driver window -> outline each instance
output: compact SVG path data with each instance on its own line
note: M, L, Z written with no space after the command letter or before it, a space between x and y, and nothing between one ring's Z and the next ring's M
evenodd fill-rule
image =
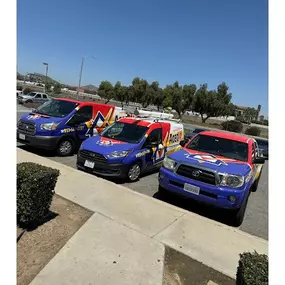
M41 98L41 94L38 94L34 97L37 98Z
M152 145L157 146L162 143L162 129L160 128L161 129L156 129L151 132L148 136L145 142L144 147L148 147Z
M84 123L90 121L92 118L93 111L93 107L91 106L85 106L81 108L80 108L69 121L68 124L72 124L71 125Z

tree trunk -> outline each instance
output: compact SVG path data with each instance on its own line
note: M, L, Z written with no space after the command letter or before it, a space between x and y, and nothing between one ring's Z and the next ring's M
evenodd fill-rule
M199 114L201 115L202 123L205 123L206 121L210 116L203 117L203 114Z
M108 104L111 99L106 99L108 100L104 103L107 104Z

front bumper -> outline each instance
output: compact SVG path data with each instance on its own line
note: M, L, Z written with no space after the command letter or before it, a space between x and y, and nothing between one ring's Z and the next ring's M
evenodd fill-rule
M129 169L129 165L121 163L113 163L103 162L95 160L93 160L89 158L87 159L80 156L80 150L77 155L77 162L76 164L78 169L84 170L84 171L102 176L113 178L117 178L124 179L128 176L127 175ZM94 167L92 168L84 166L86 160L87 160L94 163Z
M188 198L220 208L227 209L236 209L240 207L243 201L246 196L246 190L239 190L224 188L214 185L212 185L187 178L183 176L178 175L170 171L163 167L161 167L159 173L159 185L167 191L174 193L185 198ZM188 183L195 186L200 187L200 192L198 195L188 192L184 190L184 183ZM234 196L236 199L234 203L229 200L229 196Z
M17 131L17 141L21 143L32 147L48 150L53 150L56 148L59 138L60 137L48 136L39 136L26 134L22 134L24 135L24 139L20 138L20 133L21 132Z

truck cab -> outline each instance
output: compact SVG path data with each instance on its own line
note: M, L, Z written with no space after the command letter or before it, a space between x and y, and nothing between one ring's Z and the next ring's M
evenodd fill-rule
M67 156L73 154L76 149L80 146L81 142L89 137L99 133L107 126L111 124L116 120L127 115L121 108L109 105L90 102L84 102L61 98L57 98L46 102L30 113L24 114L18 122L17 129L17 141L29 146L49 150L56 150L59 156Z
M138 180L141 174L159 167L167 153L173 152L180 148L180 141L184 139L183 125L177 122L166 120L132 118L123 118L107 128L100 134L92 137L83 142L77 156L77 168L86 171L103 176L117 178L132 181Z
M227 210L229 214L233 214L233 221L235 225L239 226L243 220L249 194L256 191L261 173L264 159L260 157L258 146L255 139L240 135L226 132L210 131L204 131L196 135L184 145L182 149L170 155L166 156L160 169L159 178L159 191L163 193L173 193L185 198L189 198L210 205Z

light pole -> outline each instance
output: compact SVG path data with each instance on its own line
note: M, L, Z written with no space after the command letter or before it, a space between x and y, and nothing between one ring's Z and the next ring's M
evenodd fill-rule
M47 83L48 69L48 63L44 62L43 63L44 66L45 64L46 68L45 83L45 91L47 94Z
M77 90L77 101L79 98L79 90L81 86L81 82L83 69L84 63L85 58L92 57L93 59L97 59L96 58L95 56L83 56L81 61L81 65L79 77L79 82Z

